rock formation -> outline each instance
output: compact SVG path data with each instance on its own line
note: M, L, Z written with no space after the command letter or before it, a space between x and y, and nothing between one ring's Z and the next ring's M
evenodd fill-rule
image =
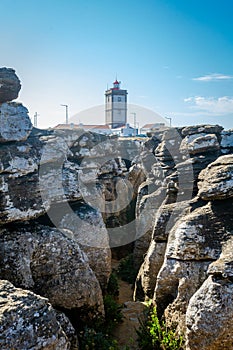
M232 218L233 200L233 179L231 131L225 132L218 126L198 126L184 128L177 131L181 137L173 162L169 158L167 147L161 152L161 143L165 143L165 134L152 152L164 160L160 166L165 172L164 182L168 187L164 201L154 212L150 233L151 240L148 247L141 244L143 236L135 246L137 260L139 247L141 247L141 260L144 253L145 255L136 280L134 299L144 299L153 298L160 316L164 315L168 325L176 326L178 332L186 334L186 350L202 349L206 350L233 349L233 330L231 325L233 293L232 276L233 272L232 257L232 242L233 222ZM172 179L177 185L177 194L169 194L169 183ZM140 203L144 202L148 194L140 198ZM187 192L189 186L191 191L188 199ZM158 164L158 159L153 163ZM157 196L155 191L152 196ZM185 158L179 155L185 154ZM158 197L157 203L161 202ZM187 166L191 164L192 168Z
M180 128L172 128L154 134L144 145L131 140L120 141L114 138L81 130L45 130L33 129L26 108L11 100L17 98L21 84L12 69L0 69L0 290L1 349L77 349L77 340L75 332L66 315L70 316L77 328L78 321L104 315L103 298L111 271L111 248L134 242L134 255L135 265L139 270L135 286L134 297L141 300L152 299L157 306L159 316L163 315L169 325L174 324L177 331L185 333L187 350L200 349L204 350L233 349L232 339L233 293L232 237L233 227L232 211L233 207L233 130L226 131L218 125L205 125Z
M4 142L15 141L22 141L26 140L30 133L32 128L32 124L28 115L28 110L22 104L11 101L17 98L20 90L21 86L20 82L14 70L9 68L0 68L0 143Z
M4 67L5 68L0 68L0 104L11 101L17 98L21 87L20 81L15 72L13 69Z
M9 281L0 281L0 330L0 342L2 350L16 349L18 350L33 349L37 350L41 349L48 350L70 350L70 343L62 327L57 318L55 310L52 308L47 299L41 297L29 291L15 288Z

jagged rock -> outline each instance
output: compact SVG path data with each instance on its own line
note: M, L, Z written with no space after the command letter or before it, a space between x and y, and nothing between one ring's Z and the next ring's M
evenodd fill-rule
M79 166L66 160L69 149L64 140L53 135L41 136L33 135L24 142L21 142L1 145L0 150L0 206L1 210L0 217L0 223L4 223L16 221L23 221L39 217L45 213L53 203L59 203L81 199L82 196L80 192L78 179L79 177Z
M232 338L233 330L232 324L233 312L233 282L211 276L209 277L191 299L188 306L186 318L187 328L187 339L186 350L198 350L200 349L205 350L229 350L233 349L233 342Z
M31 292L15 288L9 281L0 281L0 342L2 350L16 349L19 350L31 349L36 350L70 350L70 343L65 333L56 317L56 313L48 302L48 300L37 295Z
M217 159L220 154L217 150L217 152L210 152L212 151L205 153L205 155L201 154L197 154L183 162L177 164L175 168L177 171L177 175L176 177L173 175L175 181L179 183L180 190L177 199L177 201L190 199L198 193L198 177L201 171L207 167L211 163Z
M180 151L183 152L187 152L187 151L191 154L195 154L208 152L218 150L220 149L220 145L217 136L214 134L198 133L200 134L195 134L187 135L182 141L180 147Z
M210 202L204 206L200 203L202 206L193 210L190 214L185 215L179 219L169 234L168 242L163 265L158 273L155 290L154 300L158 306L160 314L164 313L168 324L177 323L179 329L185 330L185 316L189 301L192 296L201 286L204 281L207 277L207 269L210 263L218 259L221 253L223 242L225 242L231 237L231 233L233 226L233 219L231 214L233 205L232 198L223 202Z
M143 261L144 255L149 247L152 235L152 231L155 217L157 211L164 200L166 196L166 188L161 188L154 192L154 193L143 196L140 202L139 213L137 217L136 226L136 238L133 255L134 257L134 263L136 268L138 269Z
M206 134L220 134L223 129L223 127L218 125L199 125L195 126L188 126L182 129L182 135L185 136L189 135L205 133Z
M32 124L28 115L28 109L21 104L14 102L9 103L3 103L0 107L0 143L12 141L22 141L26 140L30 133L32 129Z
M109 245L109 237L104 223L100 212L91 207L86 204L80 204L74 208L73 214L68 214L64 216L61 223L61 227L68 229L72 231L72 239L79 244L81 248L85 253L87 255L89 264L96 276L103 290L106 289L108 281L111 271L111 251Z
M189 202L180 202L178 207L176 203L170 204L163 204L159 209L155 217L155 223L152 232L152 237L149 248L146 254L143 262L138 273L135 285L134 296L134 300L139 300L152 299L154 294L154 288L155 290L157 276L161 268L164 261L165 252L167 245L167 241L169 232L174 225L177 220L186 212L190 210L189 206Z
M30 289L39 294L48 298L52 305L65 309L86 308L88 307L97 313L103 313L103 305L102 294L100 286L94 273L89 266L88 259L76 242L69 238L70 233L64 231L63 233L56 229L44 226L38 226L26 225L16 228L2 228L0 235L0 278L7 279L12 282L18 287Z
M221 136L221 150L223 154L233 153L233 130L228 130L230 131L222 131Z
M207 200L225 199L233 196L233 155L225 155L220 157L215 161L207 166L207 168L202 171L199 176L200 183L198 184L199 188L199 195L202 199Z
M68 317L63 313L56 310L56 317L66 335L70 343L70 350L78 350L79 348L79 344L77 334Z
M197 350L201 349L206 350L220 350L218 349L228 350L233 349L233 327L232 323L233 313L233 237L232 237L224 243L222 252L219 259L209 266L208 273L210 275L200 288L192 297L187 308L186 319L187 330L186 335L187 340L186 345L186 350Z
M11 101L17 98L19 92L21 88L20 80L19 79L12 68L8 68L4 67L5 68L0 68L0 104L2 103Z

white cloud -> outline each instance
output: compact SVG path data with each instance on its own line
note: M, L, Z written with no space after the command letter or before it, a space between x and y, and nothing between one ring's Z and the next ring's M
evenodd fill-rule
M191 80L197 81L208 82L215 81L228 80L233 79L233 76L229 75L227 75L216 73L211 73L213 74L209 74L195 78L194 78Z
M231 112L233 115L233 97L229 97L225 96L217 98L212 97L208 97L196 96L195 97L191 97L184 99L184 102L189 103L191 109L206 112L209 114L222 115L230 114Z

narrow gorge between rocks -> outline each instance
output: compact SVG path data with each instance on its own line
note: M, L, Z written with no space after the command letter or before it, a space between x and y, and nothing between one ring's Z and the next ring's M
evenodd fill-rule
M130 256L136 279L126 286L118 277L120 288L119 303L124 302L123 320L112 333L119 343L114 349L139 349L134 328L139 326L139 318L143 318L145 302L151 301L156 306L159 318L163 318L168 326L174 327L177 334L183 334L186 350L233 350L233 164L233 130L224 130L220 125L202 125L171 128L155 133L145 140L125 139L79 130L41 130L33 127L26 108L20 103L12 102L18 95L20 83L13 70L4 68L0 70L0 283L0 349L5 350L69 350L85 349L79 332L106 317L106 301L110 277L121 261ZM4 80L12 82L10 91L4 89ZM131 295L133 300L124 300ZM101 349L93 345L92 349ZM126 295L122 296L124 287Z

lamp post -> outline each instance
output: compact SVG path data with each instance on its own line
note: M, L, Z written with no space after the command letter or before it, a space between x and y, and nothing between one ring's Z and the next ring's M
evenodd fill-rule
M63 105L66 109L66 124L68 124L68 105L64 104L61 104L62 107Z
M134 112L130 113L134 116L134 136L136 136L136 113Z
M169 125L171 129L171 122L172 118L170 117L166 117L164 118L169 120Z
M39 114L36 112L35 111L34 118L34 127L37 128L37 123Z

